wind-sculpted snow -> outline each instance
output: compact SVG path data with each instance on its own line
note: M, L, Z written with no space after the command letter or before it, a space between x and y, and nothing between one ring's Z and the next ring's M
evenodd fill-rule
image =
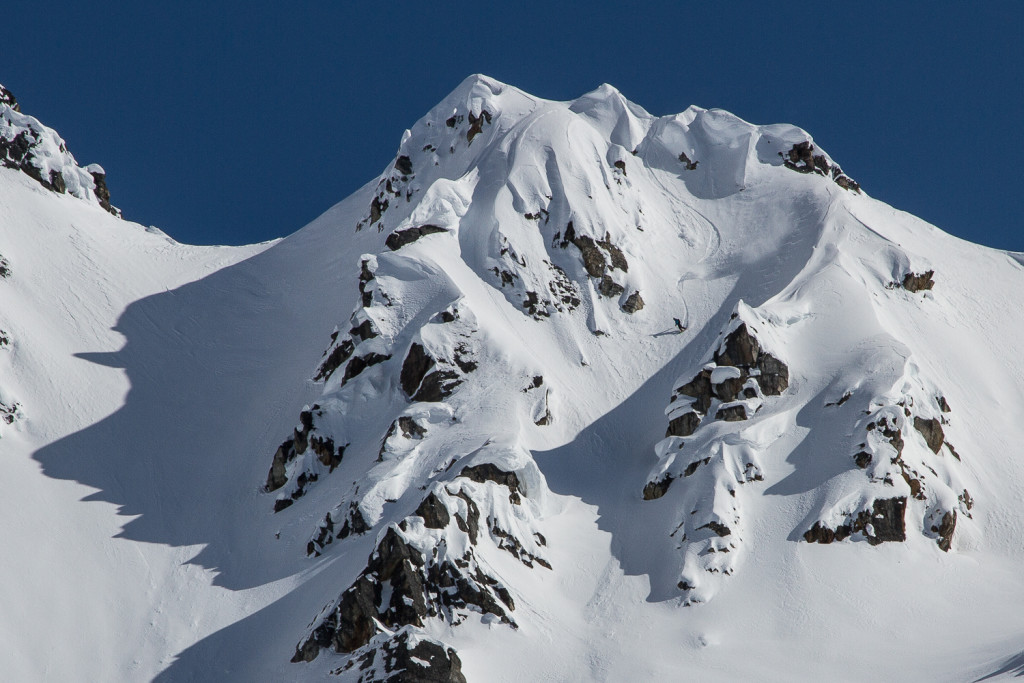
M57 678L193 680L550 680L971 679L1020 669L1020 546L1024 385L1019 308L1024 286L1020 256L969 245L871 199L807 133L791 125L756 126L720 110L691 107L679 115L654 117L607 85L570 102L549 102L480 76L468 79L408 131L382 174L303 230L277 243L230 249L189 247L43 188L51 170L80 179L81 199L100 201L98 186L41 152L57 139L21 116L4 93L0 109L42 141L34 171L0 167L0 435L10 485L4 498L9 566L0 587L11 616L0 623L8 647L0 668L10 680Z

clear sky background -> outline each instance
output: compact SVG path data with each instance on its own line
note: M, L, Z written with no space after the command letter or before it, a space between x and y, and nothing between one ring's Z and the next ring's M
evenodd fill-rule
M0 80L17 95L23 110L58 130L79 162L104 165L113 199L129 219L159 227L182 242L236 244L263 240L292 233L372 178L390 162L404 131L471 73L484 73L542 97L566 101L608 81L654 115L678 113L691 104L723 108L755 124L789 122L803 127L872 195L968 240L1024 252L1024 44L1024 1L1010 0L979 3L953 2L575 2L463 3L307 1L58 2L5 5Z

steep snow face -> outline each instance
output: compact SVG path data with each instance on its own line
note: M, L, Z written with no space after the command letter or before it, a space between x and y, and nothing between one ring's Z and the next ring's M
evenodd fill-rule
M711 680L858 678L964 679L1020 670L1020 487L1024 363L1013 350L1024 329L1015 307L1024 287L1020 256L966 244L872 199L801 129L787 125L755 126L723 111L694 108L655 118L607 84L572 102L547 102L483 76L468 79L404 134L393 163L377 178L301 231L278 243L235 249L193 248L109 215L85 196L59 196L21 167L0 169L0 402L0 444L14 469L4 517L22 525L9 543L22 563L2 583L12 613L34 616L0 623L13 652L1 662L10 679L51 677L276 680L332 676L340 680L677 680L681 670Z
M798 127L752 125L726 112L692 107L680 115L655 118L607 85L570 103L543 101L484 77L471 77L404 135L393 166L354 199L365 206L348 229L378 235L340 296L353 313L335 329L313 376L324 388L276 452L266 482L267 506L314 563L329 562L337 591L296 639L297 666L336 667L355 678L382 652L416 633L438 647L433 676L502 679L494 657L521 674L526 647L539 675L615 679L614 671L657 671L631 654L629 640L612 645L596 631L633 615L667 621L664 644L699 620L737 638L742 631L725 625L760 582L789 582L793 572L843 544L858 546L858 561L879 568L894 561L874 546L900 543L904 553L961 572L956 553L984 548L982 460L1020 427L965 395L993 363L992 334L1016 335L1020 322L999 314L1022 286L1020 265L1003 255L959 242L873 201ZM1002 283L984 324L937 335L933 320L959 312L987 285L959 264L987 263ZM821 592L791 586L817 615L776 645L799 648L831 607ZM604 605L598 625L577 622L594 601ZM727 607L696 606L731 592L736 596ZM842 586L854 576L842 569L828 585ZM968 359L949 358L949 335ZM869 611L851 610L850 633ZM578 644L565 646L565 633L580 632Z
M121 220L99 200L96 167L78 168L55 132L19 111L11 95L0 88L0 353L0 448L5 474L0 504L6 559L0 572L0 596L7 614L0 621L0 676L5 680L146 680L166 668L174 654L272 600L279 588L231 591L213 584L217 573L190 561L211 537L194 533L205 517L218 518L205 501L221 495L224 489L204 494L204 484L219 483L210 474L226 468L218 459L231 446L218 439L223 414L256 391L250 376L239 382L224 381L265 357L255 340L277 326L256 315L265 306L284 307L244 273L273 243L236 247L198 247L179 244L157 229ZM64 193L47 183L51 170L63 177ZM303 331L282 314L276 316L287 329ZM148 532L133 531L130 522L143 520ZM284 370L298 376L304 364ZM282 296L297 298L282 284ZM30 165L11 167L12 158Z

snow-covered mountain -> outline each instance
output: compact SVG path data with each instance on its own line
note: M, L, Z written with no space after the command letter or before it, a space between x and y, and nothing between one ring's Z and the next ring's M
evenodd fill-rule
M967 243L873 199L801 129L788 125L754 126L724 111L692 107L677 116L654 117L606 85L572 102L547 102L483 76L468 79L404 134L393 163L378 178L284 241L237 248L190 247L116 217L99 167L79 168L57 135L0 98L0 245L6 277L0 283L2 450L9 466L4 512L8 541L2 669L11 679L318 680L501 680L870 679L963 680L1024 672L1021 564L1024 374L1021 353L1024 257Z

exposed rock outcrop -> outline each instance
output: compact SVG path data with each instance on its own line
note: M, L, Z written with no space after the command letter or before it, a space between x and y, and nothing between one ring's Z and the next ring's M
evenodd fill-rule
M22 113L19 105L11 92L0 84L0 166L19 170L50 191L61 194L66 193L97 204L113 215L120 216L120 211L110 204L110 194L106 181L106 174L100 166L94 164L83 168L79 166L56 132L40 123L37 119Z
M934 282L933 278L934 274L934 270L929 270L922 273L918 273L908 272L904 277L900 285L906 290L913 293L930 290L934 287Z
M644 309L645 303L641 296L639 291L635 291L629 295L621 307L624 312L632 314Z
M809 141L804 141L793 145L784 157L784 164L787 168L802 173L815 173L830 178L838 185L844 189L859 193L861 188L858 183L844 173L840 167L832 162L823 154L814 154L814 145ZM779 155L784 156L780 151Z
M396 526L389 526L356 581L347 588L305 641L297 647L293 661L312 661L325 647L340 653L353 653L368 645L381 631L379 624L392 630L406 626L423 627L427 618L439 618L457 623L461 618L455 612L469 609L496 617L500 622L516 627L509 614L515 607L511 595L501 582L489 575L477 561L473 548L477 543L480 513L472 499L463 489L454 494L439 488L425 497L412 516ZM515 534L492 522L489 530L499 547L511 553L529 567L535 562L549 568L547 562L530 552ZM490 482L493 475L513 485L518 484L498 468L477 467L470 471ZM435 536L409 536L413 518L421 520L423 527L450 540L439 544ZM452 556L450 548L461 547L451 534L462 534L470 542L462 556ZM449 506L460 500L467 512L451 514Z
M419 402L440 402L449 396L462 382L462 376L475 370L477 364L468 358L466 347L456 348L452 359L436 359L428 353L423 344L413 343L403 362L400 379L402 389L411 400Z
M667 474L660 479L648 482L645 486L643 492L643 500L653 500L661 498L666 494L674 478L669 474Z
M481 483L490 481L508 488L510 492L509 499L512 504L519 504L521 500L519 479L515 472L505 472L492 463L485 463L480 465L464 467L459 476Z
M448 232L445 228L433 225L423 225L393 232L386 239L385 243L388 248L395 251L403 247L416 241L422 237L432 234Z
M7 105L15 112L21 112L20 107L14 95L6 88L2 85L0 85L0 105Z
M445 528L449 524L451 517L446 506L443 505L434 493L430 493L421 503L414 513L424 519L424 524L427 528L438 529Z
M470 123L470 127L467 131L466 135L468 143L472 143L473 139L482 132L484 123L490 124L492 121L492 114L486 110L482 110L479 115L475 115L471 112L468 113L468 118Z
M869 510L864 509L846 514L846 521L832 528L817 522L802 536L808 542L825 544L844 540L856 534L862 534L869 544L876 545L886 542L902 542L906 540L906 527L905 516L907 499L903 496L889 499L877 499L873 501Z
M765 396L778 396L789 387L789 370L786 364L761 348L761 344L745 322L736 323L714 353L712 362L704 366L692 379L676 388L670 400L670 418L666 436L689 437L698 429L706 415L711 412L713 404L718 406L714 413L714 420L736 422L748 420L761 406Z
M393 636L385 638L381 644L372 643L358 658L351 660L342 671L358 665L360 683L467 683L461 671L461 661L455 651L442 643L415 633L410 629L402 629Z
M318 404L300 412L300 423L293 431L292 436L284 441L276 450L264 488L266 492L278 491L291 481L293 485L287 495L279 495L274 506L275 512L285 509L305 494L307 485L318 480L321 473L332 473L342 461L347 444L336 447L334 438L318 433L314 426L314 415L323 415Z
M348 361L342 381L343 385L360 374L368 368L391 359L390 355L371 352L361 356L354 356Z
M695 170L700 162L695 160L693 161L687 156L685 152L680 152L679 157L679 161L683 163L686 170Z
M606 234L604 239L596 240L588 235L578 235L573 221L569 221L563 234L556 233L555 241L563 250L571 244L579 250L587 275L598 280L598 291L605 297L616 297L624 293L624 287L616 282L611 273L617 269L628 273L628 262L622 250L611 241L611 236Z

